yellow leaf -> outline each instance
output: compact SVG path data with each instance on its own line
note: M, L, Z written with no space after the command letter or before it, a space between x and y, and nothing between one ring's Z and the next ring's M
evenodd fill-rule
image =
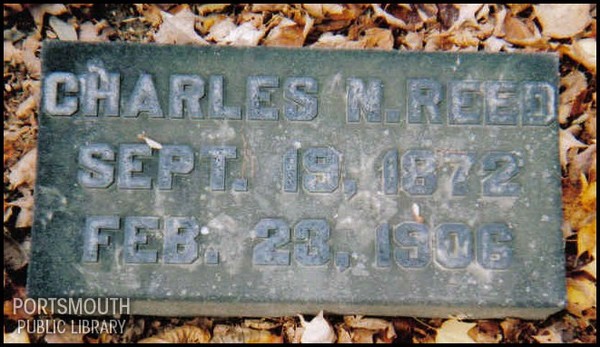
M591 222L585 225L578 230L577 235L577 244L578 248L577 257L581 256L583 253L588 252L595 257L596 251L596 219L594 218Z
M596 261L594 258L594 260L590 262L580 269L583 271L587 273L593 277L595 280L596 278ZM595 250L594 248L594 252L595 254Z
M444 322L440 328L438 328L435 343L476 343L468 334L469 330L476 326L476 323L461 322L455 319L449 319Z
M583 310L589 309L596 305L596 288L595 284L584 277L581 276L577 278L567 278L567 311L578 317L583 317Z
M582 192L580 196L580 200L584 208L585 209L589 211L595 211L596 209L596 181L592 181L594 182L589 183L585 189Z

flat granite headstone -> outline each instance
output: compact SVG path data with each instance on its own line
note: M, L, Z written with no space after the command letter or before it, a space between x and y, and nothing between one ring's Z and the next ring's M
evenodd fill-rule
M558 58L552 54L421 53L303 49L169 46L115 43L99 44L45 42L43 46L43 73L32 250L27 283L30 297L131 297L133 313L160 315L278 316L323 311L342 314L484 318L505 317L540 318L562 309L565 303L564 249L561 231L561 193L557 130Z

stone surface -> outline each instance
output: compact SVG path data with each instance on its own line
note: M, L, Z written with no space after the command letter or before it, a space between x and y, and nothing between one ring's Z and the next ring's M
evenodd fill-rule
M28 288L31 297L130 297L135 313L163 315L274 316L325 311L333 313L379 315L541 318L564 307L565 289L556 113L558 66L557 56L537 54L471 54L177 46L46 42L43 47L43 96L40 120L35 216Z

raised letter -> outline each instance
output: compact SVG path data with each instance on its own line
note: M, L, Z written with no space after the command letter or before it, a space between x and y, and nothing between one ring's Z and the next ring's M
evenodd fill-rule
M513 82L497 82L486 82L486 124L495 125L517 125L520 108L519 97L517 87L517 83Z
M159 154L158 184L158 188L162 190L172 189L173 175L174 173L181 174L186 174L192 171L194 164L194 156L190 147L183 145L164 145Z
M441 102L441 87L440 83L434 80L424 79L408 79L408 89L409 93L408 98L408 123L425 123L424 119L424 113L428 114L429 123L442 123L442 119L437 105Z
M62 85L64 94L71 93L77 93L79 90L77 78L73 73L56 72L48 75L44 78L43 97L43 112L49 115L64 116L69 116L74 114L78 108L78 98L75 96L68 96L59 94L59 86Z
M356 78L348 78L346 86L347 92L347 104L346 108L347 120L349 122L359 122L362 115L366 115L367 122L381 122L381 107L383 95L382 90L382 83L380 80L372 79L368 81L368 85L366 88L363 80Z
M186 113L191 118L203 118L200 101L205 95L204 82L201 77L194 75L172 75L170 78L170 97L169 116L172 118L183 118Z
M226 161L228 159L237 158L237 150L235 146L209 146L202 149L202 155L211 157L210 182L211 191L221 191L225 190Z
M165 219L164 240L164 263L188 264L194 262L198 257L198 245L195 239L198 235L200 231L199 225L194 217L168 217Z
M555 119L556 112L555 89L547 83L543 82L529 82L524 84L524 113L522 121L522 125L547 125Z
M257 120L278 120L278 109L271 107L263 107L261 103L271 103L271 94L274 88L278 87L278 78L274 76L250 76L247 80L247 105L248 119Z
M209 87L209 112L210 118L217 119L221 119L225 118L230 119L241 119L241 111L240 107L234 106L224 106L224 97L223 76L219 75L210 76Z
M101 233L101 229L119 229L119 216L90 216L86 218L84 230L83 231L83 253L82 262L98 262L99 254L99 246L107 246L111 243L108 235Z
M84 84L82 95L82 114L86 116L96 116L100 115L111 116L119 116L120 75L117 73L108 73L101 66L101 64L90 63L88 66L89 73L82 74L82 80ZM98 112L99 101L103 101L103 111Z
M286 100L284 112L285 116L290 120L307 121L314 119L317 115L317 96L308 95L307 93L316 93L318 89L317 81L310 77L291 77L286 80L284 84L284 90L283 95L285 100Z
M452 81L449 86L450 90L448 123L451 124L481 124L481 119L483 111L483 106L481 88L481 82L473 81Z
M148 157L152 155L152 149L145 144L123 144L119 146L118 171L117 187L124 189L151 189L151 178L146 176L138 175L134 176L133 173L138 173L143 171L143 165L141 160L135 159L138 156L146 156Z
M124 263L157 263L157 249L140 249L139 245L148 245L148 234L137 231L141 229L157 229L159 224L159 217L144 216L140 217L125 217L124 236Z
M157 118L159 117L163 117L163 113L158 99L154 84L152 80L152 76L148 74L141 74L135 86L126 109L126 111L123 116L126 117L138 117L141 112L147 112L148 116Z
M79 153L79 163L85 170L78 170L78 182L83 186L89 188L106 188L111 185L114 180L114 169L113 165L106 163L107 160L113 161L115 158L115 153L108 144L89 144L81 147Z

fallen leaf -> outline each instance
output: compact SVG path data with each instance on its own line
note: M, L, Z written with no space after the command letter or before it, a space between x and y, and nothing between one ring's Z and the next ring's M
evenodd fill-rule
M326 32L321 35L317 41L310 47L325 48L336 48L343 49L341 48L359 49L365 47L365 41L353 41L349 40L347 36L341 35L335 35L329 32Z
M287 9L289 5L285 4L252 4L251 9L252 12L274 12L283 11Z
M287 343L300 343L302 335L304 331L304 328L296 323L295 319L287 319L283 324L283 333L286 337L285 340Z
M373 334L374 336L377 332L372 330L360 328L355 328L350 331L351 341L354 343L373 343L374 339Z
M22 197L15 201L8 203L9 206L16 206L21 209L17 218L15 226L17 228L31 227L33 219L33 206L34 202L32 194L30 189L22 189L23 197Z
M3 339L3 343L9 344L16 343L30 343L29 337L25 329L15 329L12 333L8 333L4 332Z
M37 28L37 33L41 32L43 25L44 18L45 14L48 14L56 16L61 15L67 12L68 10L65 5L61 4L43 4L39 5L34 5L29 8L30 13L33 18Z
M596 280L597 275L596 274L596 259L593 260L581 268L581 270L589 274L590 275Z
M410 50L422 50L423 48L423 34L420 32L408 32L404 38L403 40L403 44L405 44L409 49Z
M346 325L352 328L360 328L365 329L372 330L376 333L381 332L387 341L391 342L396 337L396 333L392 322L383 319L375 318L365 318L362 316L344 316L344 321Z
M581 276L573 278L567 278L567 311L578 317L584 317L583 311L596 306L596 284L585 277Z
M394 38L390 29L376 28L370 28L365 30L364 37L361 38L360 41L364 41L364 48L376 48L386 50L392 50L394 43Z
M4 43L3 47L4 49L3 56L4 62L11 62L11 64L18 64L23 62L23 52L19 49L15 48L15 47L11 41L5 40L4 39Z
M154 37L156 43L181 44L194 44L205 45L209 43L196 33L194 27L196 16L190 11L188 7L186 7L174 15L167 12L161 12L163 22Z
M483 4L455 4L454 6L458 8L459 14L458 12L458 17L453 24L449 31L452 31L458 28L463 26L468 25L475 27L479 26L478 25L476 14L479 9L482 8Z
M33 34L28 36L26 40L23 43L23 60L28 72L30 76L36 79L39 79L41 74L41 61L36 55L37 50L41 47L40 39L41 35L37 34Z
M476 342L483 343L499 343L502 339L502 335L500 330L500 326L497 322L493 321L485 320L480 320L475 327L471 328L468 332L469 336Z
M307 323L302 315L297 315L300 317L301 325L305 328L301 338L301 343L332 343L336 341L336 336L334 331L332 327L329 323L323 316L323 311L320 311L318 315L314 317L311 321Z
M347 325L343 323L344 324L340 324L336 325L337 337L336 343L352 343L355 341L353 341L350 333L347 328Z
M566 124L567 120L571 113L571 109L576 98L587 89L587 80L584 74L578 70L574 70L560 79L560 86L565 89L560 95L559 118L559 124Z
M24 267L28 262L28 255L19 242L15 241L10 235L4 234L4 244L3 254L4 264L5 268L15 271L20 269ZM6 303L5 301L5 316L6 314ZM11 310L10 314L16 310ZM10 308L12 309L12 304Z
M264 30L257 29L253 24L249 22L245 22L234 29L221 42L236 46L256 46L265 34Z
M224 40L233 30L237 28L237 26L234 22L232 18L226 17L217 21L210 26L209 33L206 37L206 39L218 43Z
M163 17L161 11L159 7L153 4L135 4L136 8L137 8L138 12L142 14L145 22L149 23L153 27L158 27L163 21Z
M219 324L214 327L213 332L213 338L209 341L212 343L283 343L283 337L271 333L271 332L264 330L258 330L237 326L232 326Z
M63 21L54 16L51 16L49 22L50 26L57 35L60 40L67 41L77 41L77 34L74 27L70 24Z
M537 342L542 343L563 343L562 337L560 332L556 330L554 326L552 326L547 328L543 328L538 334L533 336L533 337Z
M596 181L586 184L583 188L581 193L580 198L581 203L585 210L590 211L596 211Z
M224 10L231 5L227 4L205 4L203 5L202 5L197 8L200 15L204 16L211 13L216 12L220 12Z
M33 187L35 180L36 170L37 150L33 149L26 154L10 169L11 171L9 175L10 189L14 189L22 185L26 185L30 187Z
M541 4L539 5L534 5L534 12L542 27L543 34L555 38L569 38L581 32L591 23L592 19L590 13L590 4Z
M402 29L408 29L409 27L406 22L405 22L401 19L394 16L383 10L380 6L376 4L371 5L374 11L374 14L376 18L383 18L388 25L396 27Z
M585 144L576 139L570 131L566 130L559 129L559 144L560 150L559 157L562 168L566 169L568 162L568 151L573 148L585 148L589 146Z
M504 40L495 36L490 36L489 38L484 41L483 42L484 47L484 51L494 53L499 52L504 48L508 46L510 46L510 44Z
M441 327L437 329L437 333L435 341L437 343L474 343L475 341L470 337L468 333L470 329L477 325L474 323L461 322L455 319L448 319L443 323Z
M303 28L293 21L289 19L284 17L279 24L270 31L268 35L264 40L263 45L268 46L279 46L300 47L303 45L305 37Z
M211 337L209 332L204 329L194 326L188 325L184 325L176 328L166 330L159 334L151 337L140 340L138 343L205 343L209 342Z
M270 330L278 328L282 326L281 322L272 321L265 318L261 319L245 319L243 323L243 326L249 328L260 330Z
M596 43L596 38L583 38L585 39L575 40L572 45L573 49L570 55L573 59L583 65L594 74L596 73L596 64L597 60L596 56L597 52Z
M31 95L24 101L20 104L15 113L16 117L20 119L26 119L33 116L38 105L39 100L39 96L37 95Z

